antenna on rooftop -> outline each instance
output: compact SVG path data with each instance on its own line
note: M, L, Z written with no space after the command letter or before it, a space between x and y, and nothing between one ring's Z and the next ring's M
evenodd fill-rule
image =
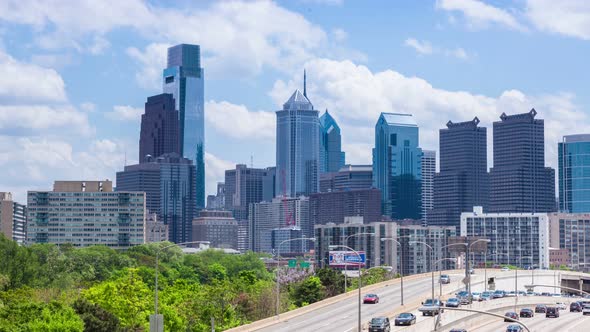
M304 87L304 91L303 93L306 98L307 98L306 89L306 71L304 68L304 84L302 85L304 85L303 89Z
M251 154L250 161L250 168L254 168L253 165L253 154Z

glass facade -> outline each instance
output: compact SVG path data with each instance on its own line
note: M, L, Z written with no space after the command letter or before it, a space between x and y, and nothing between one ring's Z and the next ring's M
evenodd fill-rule
M559 181L559 207L562 212L577 213L581 213L590 212L590 134L574 135L564 136L563 141L558 143Z
M200 66L200 47L196 45L180 44L168 49L168 65L163 74L163 89L165 93L169 93L173 95L179 115L180 148L183 156L193 161L196 167L197 175L195 179L196 193L196 204L199 209L205 207L205 175L204 152L204 75L203 70Z
M382 191L382 213L395 219L421 219L422 209L421 187L422 183L422 151L419 145L419 129L411 114L382 113L375 127L375 147L373 151L373 180L374 186Z
M320 172L337 172L345 165L345 154L341 149L341 133L340 128L332 116L326 111L320 118L320 145L321 149L320 154Z
M310 101L297 89L290 98L283 106L283 110L277 111L276 158L276 196L294 197L311 194L319 191L320 148L318 111L314 110Z

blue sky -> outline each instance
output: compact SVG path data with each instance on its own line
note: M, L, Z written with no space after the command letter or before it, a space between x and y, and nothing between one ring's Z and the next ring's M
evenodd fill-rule
M588 132L590 98L588 90L590 43L590 2L579 0L529 0L507 1L444 0L434 1L358 1L336 0L262 1L61 1L7 0L0 4L0 191L11 191L24 202L27 190L48 189L58 179L114 179L117 170L137 161L139 120L146 97L161 92L161 71L165 65L166 47L179 43L200 43L205 71L207 191L213 193L216 181L223 181L223 171L236 163L249 163L252 155L255 167L273 166L275 161L275 112L302 83L303 67L308 72L308 95L317 110L329 109L341 126L347 163L370 163L374 125L380 112L412 112L420 126L421 147L438 150L438 131L448 121L467 121L477 115L488 128L489 152L491 156L491 124L502 113L521 113L535 107L546 123L546 163L555 168L557 142L563 135Z

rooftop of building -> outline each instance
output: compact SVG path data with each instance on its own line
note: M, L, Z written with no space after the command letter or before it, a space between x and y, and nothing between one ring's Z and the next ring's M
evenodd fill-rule
M569 135L563 136L563 143L573 143L590 142L590 134L576 134L574 135Z
M287 102L283 104L283 110L314 110L312 103L309 100L299 89L296 89Z
M108 180L101 181L54 181L53 191L56 192L112 192L113 190L112 181Z
M397 113L387 113L383 112L382 114L381 112L381 118L383 118L389 125L404 126L408 126L417 127L417 124L414 118L411 114Z

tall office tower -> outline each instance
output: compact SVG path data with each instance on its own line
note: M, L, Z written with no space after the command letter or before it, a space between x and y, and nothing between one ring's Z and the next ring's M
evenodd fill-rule
M487 170L487 128L478 126L480 120L476 117L471 121L455 123L449 121L444 129L440 129L439 133L440 155L440 171L434 177L434 206L427 217L428 225L437 225L454 226L459 230L461 213L472 211L474 206L482 206L486 211L488 203L489 180Z
M76 247L83 247L95 245L104 245L118 250L145 243L146 212L144 192L119 192L113 193L111 181L55 181L53 191L28 191L27 229L26 244L45 243L65 244L70 243Z
M225 209L231 211L236 220L248 220L249 204L265 201L269 202L273 199L274 185L273 179L274 175L274 168L259 169L255 168L250 168L242 164L238 164L235 169L225 171Z
M196 170L191 160L182 157L177 154L166 154L156 158L152 158L141 164L126 166L123 172L117 172L117 191L141 191L146 193L146 206L149 211L158 215L158 219L165 223L169 228L169 240L176 243L191 241L192 231L191 232L193 218L196 214L195 199L195 182Z
M297 228L301 230L303 236L311 238L313 235L313 226L309 221L309 198L301 196L297 198L276 198L269 202L263 202L250 204L249 221L249 247L252 251L269 253L279 248L273 248L272 243L272 233L273 229L291 228ZM304 246L305 252L309 248L313 248L313 244L308 244Z
M148 155L156 158L167 153L176 153L180 154L179 135L179 123L178 119L179 113L175 108L173 95L164 93L159 95L148 97L145 107L145 112L142 116L141 121L141 127L139 145L139 162L142 163Z
M490 189L489 212L521 212L528 213L551 212L556 211L555 196L555 173L553 169L545 166L544 151L544 120L535 118L537 113L534 108L528 113L518 114L509 116L503 113L500 117L501 121L493 122L493 148L494 166L490 171Z
M337 172L324 173L320 175L320 192L328 192L346 190L356 190L373 188L373 170L372 165L350 165L350 164L343 167Z
M20 245L24 244L26 237L26 212L27 208L26 205L20 204L12 200L12 194L9 192L0 192L0 233L4 234L6 238L14 240Z
M434 204L434 176L436 172L436 151L430 150L423 150L422 163L421 165L422 169L422 216L423 224L427 226L427 213L433 208Z
M590 182L586 178L586 170L590 169L590 134L564 136L562 142L558 143L559 191L559 208L561 212L576 213L586 213L590 212Z
M419 129L411 114L381 113L375 128L375 147L373 151L373 180L374 186L382 191L382 213L394 219L421 219L422 208L421 199L421 165L422 151L419 147Z
M307 195L319 191L320 145L318 111L314 110L313 106L306 95L296 90L284 105L282 110L277 111L276 146L276 196L295 197L302 195Z
M327 108L325 112L319 119L320 127L320 173L331 172L337 172L345 165L345 154L341 149L341 133L340 128L332 116L329 114Z
M200 47L196 45L181 44L168 48L167 68L163 72L163 92L172 94L175 100L176 108L179 112L179 130L181 155L193 161L196 168L195 184L196 188L196 208L200 209L205 207L205 174L204 151L204 72L200 65Z
M218 182L217 185L217 190L216 195L208 195L207 198L207 206L206 204L207 209L214 210L221 210L225 209L225 183L223 182Z

